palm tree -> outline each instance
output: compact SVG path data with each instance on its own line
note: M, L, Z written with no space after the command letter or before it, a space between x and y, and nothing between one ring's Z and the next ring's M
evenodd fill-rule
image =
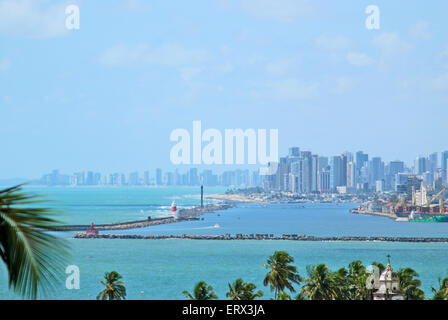
M313 267L307 266L308 277L309 278L305 279L306 284L301 289L304 296L312 300L335 300L340 299L340 293L337 282L333 273L329 270L325 264L320 264Z
M208 300L219 299L213 290L213 287L209 285L205 282L203 281L199 281L194 288L193 294L191 294L187 291L185 289L182 293L186 296L191 300Z
M372 266L376 266L378 268L379 272L380 275L383 271L384 271L386 267L384 266L385 265L379 262L372 262Z
M98 300L117 300L126 299L126 289L124 285L124 281L120 280L122 277L118 272L114 271L110 272L106 272L104 277L107 282L99 281L105 286L104 290L100 291L96 298Z
M263 296L263 292L264 291L260 290L254 293L255 288L256 290L256 285L252 283L248 282L244 282L241 278L239 278L235 280L235 281L232 286L230 283L228 284L229 288L229 290L226 294L226 298L227 297L231 300L254 300L259 297Z
M45 295L50 290L54 290L56 282L63 277L68 256L67 243L62 239L50 234L49 231L55 231L61 226L60 222L52 218L53 213L48 209L32 207L34 205L41 202L35 197L22 192L22 185L0 190L0 258L7 267L9 287L22 296L33 299L37 298L39 287Z
M279 297L279 293L283 291L286 288L292 292L296 292L292 284L300 284L301 279L297 271L297 267L291 264L294 260L287 252L283 251L276 251L273 255L268 258L267 263L263 267L270 270L266 275L263 282L264 286L270 285L270 290L275 292L275 299L277 300Z
M404 295L406 300L424 300L424 291L419 288L421 285L421 281L417 279L414 279L414 277L418 277L419 275L416 271L411 268L407 267L408 268L400 268L397 273L399 278L399 282L400 288Z
M439 289L432 288L432 292L434 293L432 300L448 300L448 278L444 278L443 280L439 278L438 280L439 284Z
M279 293L278 301L279 300L291 300L291 296L285 291L283 291Z
M361 260L356 260L349 264L349 269L347 277L348 277L350 298L352 300L366 300L370 298L371 293L367 286L367 280L370 274L368 273L366 269Z

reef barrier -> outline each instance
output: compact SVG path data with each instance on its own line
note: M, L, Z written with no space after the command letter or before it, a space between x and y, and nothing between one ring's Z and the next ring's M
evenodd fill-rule
M77 239L146 239L150 240L173 239L206 240L280 240L303 241L350 241L395 242L417 242L422 243L437 242L448 243L448 238L411 237L394 237L372 236L368 237L360 236L347 236L325 237L320 237L291 234L284 234L281 236L275 236L272 234L240 234L232 235L228 234L224 235L145 235L106 234L100 234L96 235L83 233L78 233L73 237Z

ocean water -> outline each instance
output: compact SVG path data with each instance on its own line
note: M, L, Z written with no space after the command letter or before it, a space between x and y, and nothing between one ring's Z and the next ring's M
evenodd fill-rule
M325 262L331 269L336 270L356 259L360 259L367 265L374 261L386 262L386 255L391 254L392 266L396 269L410 265L419 273L423 288L427 295L431 297L431 287L436 286L438 277L448 277L448 245L439 243L394 243L372 242L315 242L273 241L219 241L170 239L166 240L147 240L71 239L72 253L71 263L80 267L80 290L67 290L63 282L54 293L46 298L55 299L95 299L96 294L102 289L100 282L105 272L115 270L122 274L127 286L128 299L183 299L182 290L192 290L195 283L202 279L215 288L219 298L224 299L229 283L239 277L255 283L259 289L264 289L266 299L272 298L272 293L261 284L266 271L262 266L275 250L287 250L295 259L300 275L306 276L306 266ZM0 265L0 299L15 299L20 298L8 291L4 267Z
M179 208L186 208L200 204L200 187L25 187L26 191L32 194L37 195L48 201L40 206L50 207L56 211L63 213L60 217L61 220L69 224L89 224L93 222L97 224L128 221L145 219L149 216L156 217L166 216L169 212L170 207L173 200L177 203ZM209 194L221 193L227 189L220 187L211 187L206 189ZM213 201L206 199L205 203Z
M196 282L203 280L214 286L219 297L224 299L228 283L239 277L252 282L265 291L265 298L273 297L268 289L261 286L265 271L262 266L270 254L277 250L287 250L293 257L301 275L305 275L306 266L324 262L334 270L358 259L367 265L374 261L385 262L390 253L394 269L406 266L412 267L419 273L425 292L431 297L431 287L436 286L438 277L448 277L448 243L333 242L255 241L217 241L169 239L165 240L146 240L72 239L72 232L58 233L71 244L71 258L69 263L80 267L81 290L67 290L63 282L54 293L43 298L56 299L93 299L101 289L100 281L106 271L116 270L122 274L126 283L129 299L183 299L181 292L186 289L191 290ZM131 230L113 231L113 233L138 234L202 234L271 233L275 234L292 233L320 236L354 235L367 236L424 236L439 237L448 235L448 223L401 223L385 218L352 214L347 211L357 204L277 204L273 205L241 204L231 209L204 215L204 220L176 223ZM139 219L150 214L165 215L169 213L169 205L173 199L181 206L189 207L198 203L198 188L33 188L29 189L53 200L51 206L57 210L66 212L64 219L72 224L103 223ZM8 290L6 269L0 263L0 299L13 299L20 298ZM223 192L218 189L208 189L209 193Z

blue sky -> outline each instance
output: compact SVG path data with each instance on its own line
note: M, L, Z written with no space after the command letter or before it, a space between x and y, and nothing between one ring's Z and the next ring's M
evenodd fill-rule
M171 130L178 128L192 129L192 120L201 120L204 128L279 128L279 154L285 154L289 146L295 145L329 157L345 151L363 150L373 156L381 156L386 160L402 159L409 163L417 156L448 149L446 129L448 98L448 1L431 1L431 7L423 1L360 1L258 0L148 1L140 0L92 1L0 0L0 107L2 144L0 178L36 177L55 168L67 173L80 170L93 170L106 173L160 168L171 169L169 154L174 143L169 140ZM80 30L65 29L65 6L76 3L80 9ZM380 8L380 30L369 30L365 28L366 7L372 4Z

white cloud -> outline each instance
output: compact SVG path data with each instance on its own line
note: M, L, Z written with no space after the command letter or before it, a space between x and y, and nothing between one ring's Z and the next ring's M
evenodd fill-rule
M312 83L307 83L299 79L293 78L289 78L267 83L264 87L263 93L269 98L280 100L300 100L312 98L317 96L318 92L319 84L314 82Z
M347 49L350 45L350 40L347 38L343 36L335 36L321 35L315 39L314 43L318 48L330 51L343 50Z
M65 21L66 17L65 10L67 3L63 3L53 4L46 0L0 0L0 34L10 36L22 36L34 38L47 38L65 35L68 31L65 26Z
M410 27L410 33L413 37L421 39L427 39L431 37L431 35L428 30L429 24L428 22L421 20L420 19L417 23Z
M401 39L397 32L386 32L374 37L372 42L374 46L382 50L384 56L391 56L404 53L409 51L413 48L410 44Z
M104 52L100 58L100 61L104 64L114 66L152 64L176 67L181 66L197 65L205 61L208 56L206 51L194 49L188 49L176 44L166 44L156 48L151 49L148 45L144 44L131 46L121 45L110 48Z
M279 22L292 22L308 15L313 11L312 5L310 0L242 0L242 6L245 11L257 17L272 20Z
M367 66L372 64L373 63L373 59L368 56L367 54L354 52L349 52L347 55L347 60L351 65L358 66Z

